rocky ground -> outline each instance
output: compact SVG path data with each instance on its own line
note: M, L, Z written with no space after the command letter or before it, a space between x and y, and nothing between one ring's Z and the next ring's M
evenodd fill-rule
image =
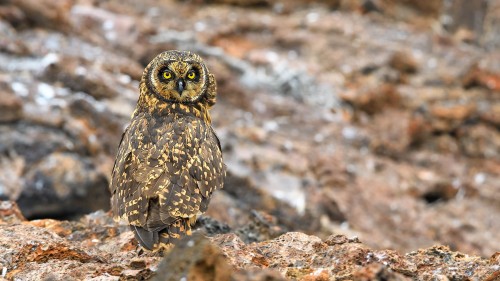
M0 0L0 199L0 249L1 278L15 280L369 280L500 280L500 1L412 1L408 0L348 1L258 1L228 0L198 1ZM110 219L108 183L119 139L138 98L138 81L146 64L159 52L168 49L194 50L205 58L219 85L218 103L213 110L214 127L222 143L229 174L224 190L216 193L205 217L199 222L197 235L183 241L165 259L137 251L133 235Z

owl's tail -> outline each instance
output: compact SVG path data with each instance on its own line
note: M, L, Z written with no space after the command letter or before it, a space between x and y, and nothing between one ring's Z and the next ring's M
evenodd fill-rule
M143 248L150 251L157 251L161 249L167 249L171 248L175 241L181 239L185 235L191 235L191 225L189 219L179 219L174 222L166 227L160 230L154 230L150 231L140 226L130 225L136 239Z
M137 226L133 225L130 225L131 230L132 230L137 241L139 242L140 246L148 250L152 251L158 243L159 239L159 232L157 231L149 231L142 227Z

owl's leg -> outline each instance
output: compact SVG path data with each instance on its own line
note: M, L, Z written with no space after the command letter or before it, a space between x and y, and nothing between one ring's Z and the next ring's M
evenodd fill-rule
M186 235L191 235L191 229L190 220L182 218L176 221L163 230L159 234L159 241L160 247L164 248L169 249L179 240Z
M139 245L137 245L136 250L137 257L138 256L142 256L145 252L143 247Z

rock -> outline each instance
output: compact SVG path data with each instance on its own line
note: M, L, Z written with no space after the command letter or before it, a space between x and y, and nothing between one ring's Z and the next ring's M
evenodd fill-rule
M225 258L217 247L213 246L208 240L199 235L184 238L165 258L158 266L158 270L154 279L158 281L163 280L214 280L229 281L231 277L231 267L227 262Z
M206 2L211 3L209 2L217 3L234 5L243 6L250 6L267 5L271 2L273 1L269 0L211 0L205 1L201 0L202 2Z
M495 92L500 92L500 72L493 72L487 69L483 69L477 65L473 65L467 72L464 76L462 82L463 85L466 89L474 87L482 87L491 90Z
M71 142L66 135L60 132L55 132L36 126L32 126L21 123L16 123L12 125L0 125L0 138L1 142L0 149L0 167L2 167L0 174L0 196L5 199L17 200L25 190L28 183L27 174L33 167L37 163L56 150L64 150L71 147ZM45 202L39 201L37 197L30 197L34 200L27 205L21 204L22 209L27 212L28 218L36 214L29 210L32 202L36 206L43 208ZM32 186L36 192L36 182L31 181ZM33 171L31 180L36 179ZM64 169L62 166L58 168ZM28 207L28 209L23 208Z
M33 220L28 222L30 225L42 228L44 228L56 234L61 237L68 237L72 235L75 230L74 226L71 222L67 221L62 221L51 219L42 219L38 220Z
M95 6L87 5L73 5L69 14L71 15L70 19L72 27L79 33L90 40L101 44L110 43L115 46L129 46L137 41L140 33L142 31L135 18L126 15L114 13L110 11ZM90 30L94 32L87 32Z
M492 125L498 127L496 128L500 128L500 104L494 104L486 110L480 113L480 118L485 122Z
M269 240L278 236L285 233L284 229L277 224L277 219L270 215L263 212L258 212L252 209L251 214L251 221L246 225L240 228L235 231L243 240L245 243L249 243L259 241L264 241Z
M22 97L12 95L15 99L4 98L0 106L3 110L1 116L5 121L0 124L1 139L0 152L0 164L3 168L0 173L0 195L18 202L28 218L51 216L67 217L109 207L109 195L107 189L107 181L113 161L110 157L116 150L123 127L121 119L111 114L94 100L81 95L71 96L59 95L58 89L45 84L45 90L51 92L53 96L46 96L50 105L55 99L59 99L59 103L51 108L46 106L40 113L40 105L34 106L31 100L21 104ZM84 156L89 154L100 155L102 159L98 160ZM98 138L106 140L98 143ZM46 194L40 190L49 191ZM54 151L68 151L62 153Z
M408 130L407 130L410 143L411 146L418 146L425 142L429 137L432 133L432 123L429 119L428 114L423 108L419 108L413 112L409 118L408 125Z
M397 70L402 73L412 74L417 72L419 67L417 62L416 60L410 53L406 52L395 52L389 61L389 66Z
M261 210L269 214L277 219L276 225L279 227L271 232L282 231L279 228L288 229L288 228L297 229L310 229L314 227L314 223L311 219L309 213L299 214L297 210L288 204L272 196L268 193L261 189L256 188L255 184L250 179L243 177L239 177L230 173L228 173L223 191L234 198L241 198L237 202L238 208L242 210L243 218L237 217L235 225L229 225L234 228L246 225L252 221L252 218L248 216L253 213L253 210Z
M61 131L54 131L46 130L40 126L34 126L24 123L16 123L11 125L4 125L0 124L0 150L4 153L11 151L13 157L22 157L24 162L29 165L33 165L33 164L54 151L60 151L69 150L73 147L70 138Z
M330 186L336 189L339 188L344 188L348 185L351 176L345 164L339 155L329 155L322 154L318 155L315 155L315 159L312 164L312 168L314 173L318 180L318 183L323 186Z
M468 269L476 268L470 277L479 278L493 274L495 270L495 264L485 259L471 257L450 251L445 247L435 247L408 254L404 256L389 250L381 251L375 251L365 247L357 241L346 238L340 239L349 242L337 243L326 243L317 237L305 235L301 233L288 233L273 240L245 245L232 234L222 235L212 239L229 258L230 263L241 268L257 267L262 268L273 267L292 280L329 280L346 276L353 276L355 280L410 280L431 276L438 269L448 278L464 277ZM468 264L465 268L454 271L454 264ZM419 266L424 264L428 267L423 268ZM326 241L330 241L334 238L330 238ZM334 239L339 240L339 236ZM332 260L336 261L333 265Z
M457 136L460 145L465 154L473 157L477 157L494 158L498 156L498 151L500 151L500 131L493 127L481 124L477 126L464 126L460 128L457 132Z
M2 39L0 41L0 51L3 52L16 55L28 55L28 49L22 40L19 40L17 33L7 22L0 20L0 35ZM0 19L4 19L15 22L18 20L22 20L22 14L17 7L4 7L0 6Z
M365 246L356 239L351 239L344 236L332 236L324 240L300 233L287 233L275 239L246 245L234 234L217 235L209 239L197 234L184 238L167 254L163 261L156 257L138 256L134 253L134 249L115 248L124 243L122 238L133 239L132 233L128 230L117 236L98 237L99 250L92 244L84 241L96 239L96 230L83 222L85 227L73 222L59 223L55 221L35 221L27 224L6 225L0 229L0 246L3 255L0 259L0 263L8 279L28 279L32 278L84 280L92 277L101 280L136 280L140 279L165 280L256 280L297 280L328 280L350 276L354 280L402 280L425 279L432 276L438 270L443 278L495 278L498 254L494 254L490 259L481 258L450 251L446 246L436 246L402 255L390 250L373 250ZM109 217L100 212L88 217L94 226L105 224ZM87 234L76 238L73 234L78 231ZM68 240L59 236L74 237ZM70 268L79 267L77 271Z
M341 10L355 11L359 11L364 13L373 12L381 13L387 16L400 20L418 22L419 24L424 23L425 25L429 25L437 21L438 17L442 13L443 1L423 2L420 1L406 0L341 0L338 6Z
M76 214L86 213L100 209L109 209L109 199L108 184L107 180L97 173L89 160L81 159L78 155L70 153L53 153L46 157L30 169L26 176L27 182L20 195L17 201L23 212L28 218L39 217L70 217Z
M458 194L459 190L458 188L454 187L452 183L442 182L438 182L431 185L430 189L426 191L421 195L426 202L429 203L437 203L443 201L447 201L453 199Z
M372 89L361 90L357 92L352 91L343 93L341 98L346 102L352 105L356 109L358 109L369 114L375 114L382 111L387 107L396 107L401 104L401 99L400 95L395 87L389 84L384 84Z
M256 265L257 268L268 267L269 265L269 260L264 256L260 253L253 253L248 249L246 245L237 235L233 233L228 233L230 234L219 235L211 239L212 242L219 247L220 247L225 256L228 257L229 263L239 269L244 268L255 268Z
M417 146L424 145L443 152L452 152L459 153L459 150L472 157L493 157L493 151L498 150L498 141L497 118L496 107L498 106L495 102L486 105L479 101L470 102L465 104L458 101L434 103L429 109L421 108L415 111L410 120L408 130L412 145Z
M22 191L25 181L22 176L24 172L25 168L25 159L21 157L14 152L7 152L5 156L0 159L0 198L5 199L11 199L13 200L19 197L19 195Z
M389 268L381 264L373 263L353 273L352 280L359 281L380 281L384 280L391 281L396 281L411 280L411 278L407 277L395 272Z
M239 281L283 281L288 280L282 276L277 272L273 270L267 269L261 270L253 269L249 269L247 270L240 270L235 272L232 277L232 280Z
M64 32L68 32L71 30L69 11L73 3L71 0L66 0L55 2L45 0L43 1L23 0L15 1L17 7L24 13L28 24L36 26L42 26L59 30Z
M81 149L87 153L93 155L98 155L102 153L113 156L113 160L124 129L123 121L119 117L115 116L102 104L98 103L94 100L85 96L78 96L70 99L67 106L64 111L66 120L63 125L64 130L75 139L76 150ZM112 167L108 167L110 172Z
M467 119L473 118L476 112L476 109L474 105L463 105L457 104L455 105L437 105L433 106L430 110L432 117L453 121L460 123ZM455 128L443 128L440 130L446 131L450 131ZM438 130L441 128L435 128Z
M370 134L371 138L370 146L373 151L381 155L393 157L396 159L402 156L410 143L410 137L408 133L410 125L409 121L410 119L407 113L396 110L387 110L371 119L372 125L372 129ZM394 120L398 120L398 122L394 122Z
M478 35L481 34L483 28L482 25L477 23L479 22L483 23L487 9L489 5L485 2L480 0L469 1L459 0L453 0L450 4L443 7L445 9L444 13L447 17L443 22L444 26L451 31L454 32L461 29L466 29L471 31ZM471 15L470 11L475 11L475 13Z
M500 17L500 3L497 1L491 1L487 3L487 10L484 19L483 26L483 30L480 43L491 50L497 49L500 45L500 35L499 37L500 31L499 27Z
M436 104L432 106L429 110L430 115L428 118L431 122L430 124L432 132L436 134L451 134L455 132L459 127L468 122L477 118L477 107L473 104L463 104L448 103L444 104Z
M429 266L427 270L419 273L419 276L425 278L429 278L436 275L431 270L440 269L441 278L447 278L451 280L456 279L476 278L481 279L489 276L493 276L494 270L495 265L484 259L484 260L459 253L450 251L449 247L441 246L436 246L426 249L424 249L409 253L406 256L409 262L414 263L417 267L425 266ZM449 267L450 264L455 264L461 267L457 268ZM471 269L475 272L471 276Z
M380 5L383 12L397 19L402 20L420 21L429 22L426 24L431 24L436 21L442 12L443 2L442 0L429 2L424 2L416 0L382 0Z
M16 203L12 201L0 201L0 224L13 224L20 223L26 220Z
M286 280L278 273L271 270L241 269L236 271L219 248L201 235L196 234L192 236L184 238L165 258L159 265L153 280L157 281L168 280L189 280L212 281L227 281L231 280L240 281L279 281Z
M35 268L41 269L37 264L45 264L45 268L49 261L69 261L73 260L79 263L86 263L97 260L80 248L74 247L63 239L42 228L20 224L21 225L12 225L0 228L0 247L3 255L0 261L2 268L7 268L7 273L6 277L9 279L18 278L28 278L30 275L32 279L36 275L32 273ZM38 270L38 278L43 278L52 273L48 270L43 274ZM75 276L79 273L74 272ZM72 274L68 271L67 274Z
M82 66L83 62L77 59L68 57L58 57L44 69L41 75L44 80L53 83L58 82L74 91L87 93L97 99L110 98L116 97L119 93L118 93L115 85L113 85L113 80L108 73L96 67Z
M25 14L17 7L13 5L7 5L3 4L5 5L0 6L0 18L4 19L12 25L17 26L27 19L25 19ZM5 26L3 26L2 30L6 30Z
M6 91L7 85L0 83L2 90L0 90L0 123L5 122L5 123L10 122L14 122L22 119L23 115L23 110L22 99L16 96L11 91Z
M223 234L228 233L232 230L231 229L227 224L223 223L212 218L207 216L202 216L197 219L194 229L197 231L201 231L204 235L213 236L217 234Z

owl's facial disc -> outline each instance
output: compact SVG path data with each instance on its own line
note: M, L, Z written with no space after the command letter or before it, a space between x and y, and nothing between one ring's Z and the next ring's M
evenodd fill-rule
M167 101L188 102L193 102L199 99L204 93L206 89L206 81L207 81L205 68L202 64L195 61L183 61L174 60L168 61L163 66L158 68L159 70L156 75L157 79L155 79L154 86L157 94Z

